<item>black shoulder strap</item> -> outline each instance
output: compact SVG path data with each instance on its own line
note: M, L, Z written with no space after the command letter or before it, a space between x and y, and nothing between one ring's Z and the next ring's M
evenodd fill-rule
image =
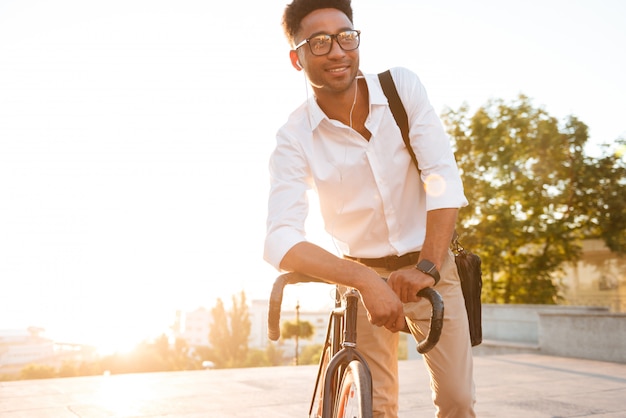
M414 163L419 173L420 169L415 154L410 144L408 117L397 91L395 84L391 75L390 70L388 70L378 74L379 79L384 93L387 98L390 108L395 120L401 131L406 147L409 152Z
M395 120L401 131L406 147L409 152L414 163L419 173L421 173L415 154L410 144L409 134L408 116L399 96L393 79L389 70L388 70L378 74L382 89L387 98L390 108ZM453 235L453 243L456 247L462 249L458 240L458 235L455 228Z

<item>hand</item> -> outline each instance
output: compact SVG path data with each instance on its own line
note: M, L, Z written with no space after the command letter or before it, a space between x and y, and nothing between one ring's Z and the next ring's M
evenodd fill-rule
M392 332L397 332L405 329L406 324L404 315L403 304L394 292L380 277L376 276L375 280L372 281L370 286L359 289L362 301L368 313L368 318L370 323L377 326L383 326Z
M388 285L403 303L414 302L418 302L421 298L417 296L417 293L424 288L430 287L434 285L434 279L430 276L416 269L404 269L392 272L387 281Z

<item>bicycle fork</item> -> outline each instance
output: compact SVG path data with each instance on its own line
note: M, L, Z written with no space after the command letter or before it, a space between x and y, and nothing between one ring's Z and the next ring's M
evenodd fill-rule
M350 362L357 359L361 362L367 370L367 374L371 388L371 375L365 358L356 350L357 332L357 315L359 298L357 290L352 289L345 295L346 301L343 329L344 336L341 349L333 356L327 367L325 374L323 392L323 398L322 417L331 417L334 407L333 400L336 398L335 393L338 389L343 372ZM332 313L337 315L334 320L339 320L343 311L337 309Z

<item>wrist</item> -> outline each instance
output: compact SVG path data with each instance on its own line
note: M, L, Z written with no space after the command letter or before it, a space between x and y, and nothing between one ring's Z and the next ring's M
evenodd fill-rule
M435 264L429 260L425 259L421 259L417 264L415 268L425 274L433 278L434 282L433 287L439 283L440 279L440 274L437 269Z

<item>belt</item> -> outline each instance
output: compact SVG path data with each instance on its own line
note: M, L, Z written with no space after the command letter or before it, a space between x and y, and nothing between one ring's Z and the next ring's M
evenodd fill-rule
M420 252L412 252L401 255L403 256L392 255L379 258L361 258L357 257L345 256L343 257L360 263L372 267L384 268L391 271L394 271L407 266L416 264L419 259Z

